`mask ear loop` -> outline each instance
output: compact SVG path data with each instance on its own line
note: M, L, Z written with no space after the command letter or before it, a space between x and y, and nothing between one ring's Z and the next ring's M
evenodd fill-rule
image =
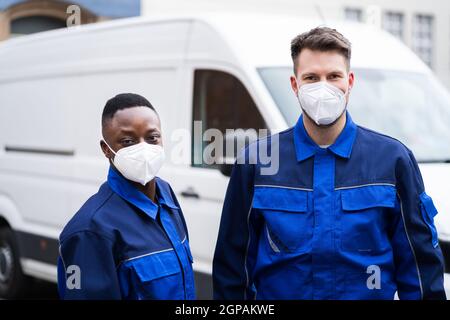
M336 87L334 88L337 88L342 94L342 99L345 100L345 106L343 110L343 111L339 117L343 115L342 114L346 112L348 105L348 101L347 99L349 94L351 90L350 85L349 85L346 90L346 91L342 93L342 90Z
M346 112L348 105L348 94L349 96L351 89L349 85L344 93L343 92L342 99L346 100L345 101L345 106L343 111L339 117L343 115L342 114ZM339 89L339 91L340 91L342 92L343 91Z
M296 79L296 83L297 91L296 96L302 110L302 113L304 109L300 100L299 96L300 92L300 88L299 83L297 79L298 78L294 78Z
M345 92L342 92L342 90L336 87L335 88L339 90L342 94L342 99L346 100L344 111L344 113L346 109L348 104L348 95L350 94L351 90L350 86L348 86ZM331 84L326 83L329 85ZM331 85L331 86L335 87L332 85Z
M299 91L297 91L296 98L297 96L297 100L300 106L302 113L306 113L304 107L302 105L299 95Z
M109 145L103 137L102 141L107 145L111 152L113 152L114 155L116 155L116 153Z
M348 104L348 100L347 100L349 97L349 95L351 90L350 85L349 85L346 90L343 94L342 98L346 100L346 106L345 104L344 113L346 109Z

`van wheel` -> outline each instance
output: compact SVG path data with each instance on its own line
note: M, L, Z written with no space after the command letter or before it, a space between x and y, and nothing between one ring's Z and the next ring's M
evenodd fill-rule
M30 282L30 278L24 275L20 263L20 258L17 243L12 230L8 228L2 227L0 230L0 297L6 299L16 299L21 297L25 294L27 286Z

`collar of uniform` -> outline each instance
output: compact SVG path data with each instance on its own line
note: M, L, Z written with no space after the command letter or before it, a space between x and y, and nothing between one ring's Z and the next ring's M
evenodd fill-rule
M294 143L296 151L297 160L302 161L314 155L320 148L309 136L307 133L303 123L303 116L302 114L294 128ZM346 158L350 157L357 130L356 125L352 120L350 114L346 110L346 123L341 133L333 145L332 144L329 148L332 152L341 157Z
M157 176L156 178L156 190L158 198L159 203L168 207L172 209L179 209L179 207L175 202L173 198L171 191L170 193L170 188L167 183L163 183Z
M350 157L357 132L357 126L353 121L348 111L346 111L346 123L344 128L341 133L338 137L334 144L329 147L330 150L337 155L343 158L348 158Z
M126 201L132 204L138 208L153 219L155 219L157 215L158 209L158 205L156 204L144 194L140 191L129 181L120 174L112 167L110 167L108 175L108 183L111 189L122 198Z

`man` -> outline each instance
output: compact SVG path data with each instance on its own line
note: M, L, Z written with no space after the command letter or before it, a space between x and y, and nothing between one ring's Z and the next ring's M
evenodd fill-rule
M100 143L102 151L110 163L110 167L107 181L100 187L99 191L86 202L66 226L60 236L60 255L58 263L58 285L61 298L66 299L195 299L191 252L188 243L188 235L183 215L177 200L169 184L156 176L164 160L160 119L150 102L142 96L128 93L115 96L106 103L102 116L102 129L103 139Z
M346 108L355 77L350 70L351 45L347 39L334 29L320 27L298 36L290 43L295 75L291 77L292 88L298 99L303 112L295 126L275 136L257 142L257 147L279 150L279 171L273 175L261 175L262 161L253 161L255 156L248 147L241 156L234 167L225 200L213 267L214 291L216 299L393 299L397 290L400 299L445 299L443 284L443 260L432 218L437 212L430 197L426 194L419 169L411 151L397 140L358 126L352 120Z

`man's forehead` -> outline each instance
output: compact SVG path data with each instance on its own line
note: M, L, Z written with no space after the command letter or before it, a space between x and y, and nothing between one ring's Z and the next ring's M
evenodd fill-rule
M156 112L149 107L145 106L138 106L134 107L130 107L122 109L117 110L114 115L114 118L125 118L137 116L146 116L151 117L156 116Z
M135 122L142 122L159 123L159 118L155 111L150 108L146 107L133 107L119 110L115 113L111 121L118 124L130 123Z
M313 73L332 72L337 71L345 72L348 68L346 59L343 55L336 51L313 51L308 49L304 49L297 58L297 63L298 73Z
M132 131L136 127L150 129L160 129L160 121L158 116L155 111L150 108L146 107L134 107L118 110L111 119L108 120L103 130L109 131L126 130Z

